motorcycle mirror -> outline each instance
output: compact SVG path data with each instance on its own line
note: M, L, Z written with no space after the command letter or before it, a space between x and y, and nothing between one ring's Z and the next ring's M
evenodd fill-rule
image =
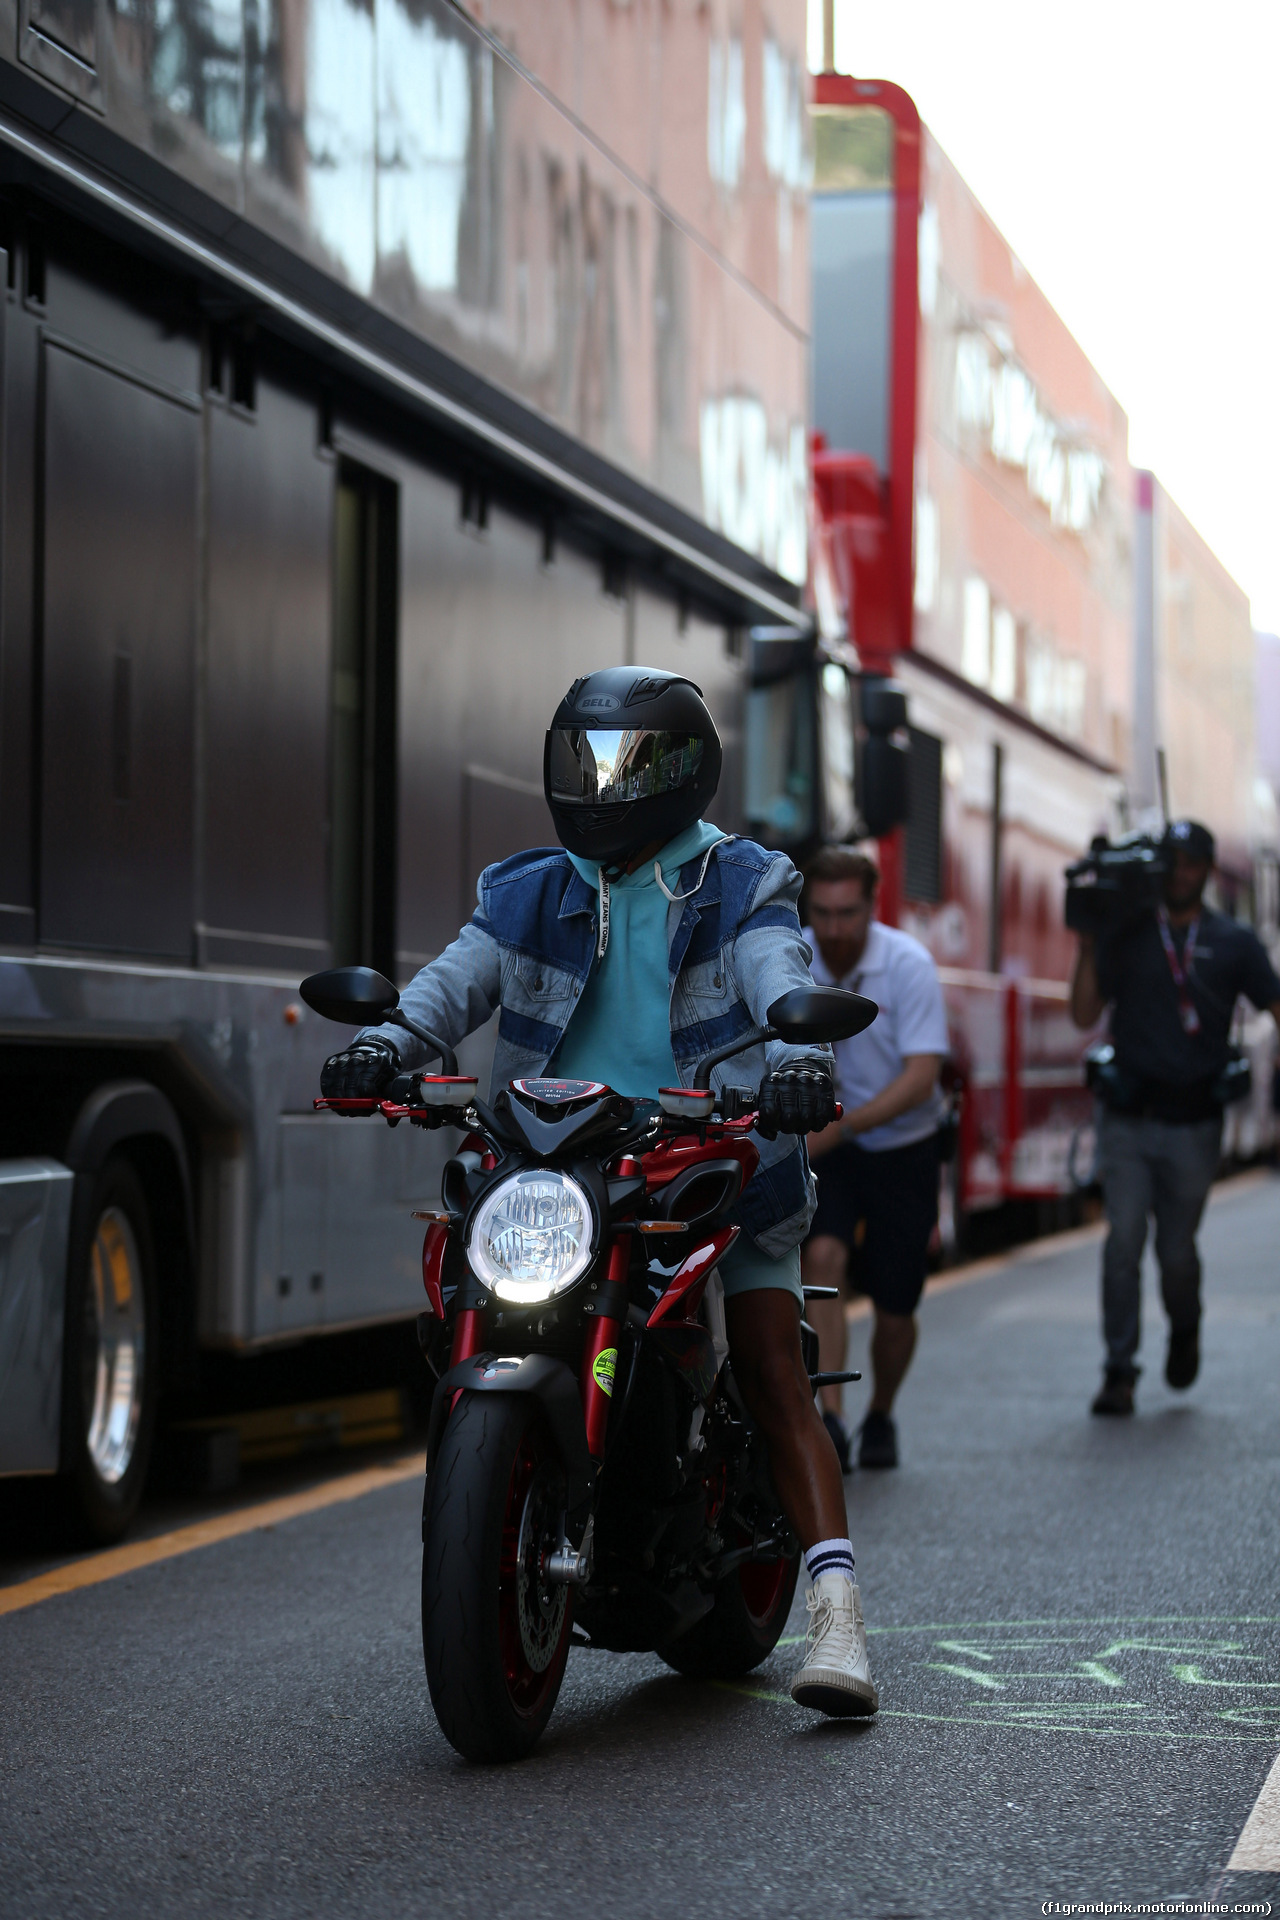
M876 1018L879 1010L876 1002L864 996L839 989L815 986L807 988L797 988L783 995L768 1008L767 1018L769 1026L781 1040L790 1044L831 1043L852 1037L866 1029Z
M710 1088L712 1069L721 1062L761 1042L777 1038L789 1044L828 1043L848 1038L868 1028L879 1012L877 1004L869 998L839 989L815 986L795 989L782 996L769 1007L766 1026L751 1030L698 1060L692 1085L697 1091Z
M300 984L299 993L305 1003L324 1018L352 1025L372 1025L399 1006L398 989L378 971L364 966L350 966L327 970L309 977Z

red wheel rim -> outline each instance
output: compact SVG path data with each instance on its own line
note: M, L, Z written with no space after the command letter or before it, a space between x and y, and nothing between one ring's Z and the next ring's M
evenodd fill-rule
M771 1562L746 1562L739 1568L739 1581L747 1611L753 1625L760 1630L768 1626L783 1594L791 1563L781 1557Z
M553 1543L547 1529L556 1527L563 1504L563 1476L546 1436L535 1427L525 1432L512 1468L504 1511L499 1569L499 1633L504 1675L511 1703L520 1714L534 1716L557 1688L573 1614L566 1588L549 1589L540 1576L547 1548Z

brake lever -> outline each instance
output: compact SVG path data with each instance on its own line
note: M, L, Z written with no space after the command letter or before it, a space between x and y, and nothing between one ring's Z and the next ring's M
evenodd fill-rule
M724 1088L719 1104L719 1116L723 1123L730 1124L754 1117L758 1111L758 1094L748 1089L736 1087ZM845 1110L840 1102L836 1102L833 1122L843 1119ZM761 1136L768 1138L776 1138L777 1134Z

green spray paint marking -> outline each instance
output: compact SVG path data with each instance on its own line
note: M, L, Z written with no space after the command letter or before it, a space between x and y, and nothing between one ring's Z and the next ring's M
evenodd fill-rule
M1143 1738L1201 1743L1274 1745L1275 1729L1260 1737L1222 1732L1184 1732L1168 1729L1154 1729L1127 1723L1120 1725L1083 1724L1064 1718L1059 1710L1044 1708L1032 1710L1036 1715L1058 1712L1058 1719L1039 1719L1032 1717L996 1717L977 1719L956 1714L951 1715L882 1707L875 1719L850 1719L850 1727L867 1728L879 1720L905 1720L983 1730L994 1727L1021 1731L1087 1734L1102 1737ZM759 1703L796 1707L790 1695L738 1682L720 1680L709 1683L716 1688ZM806 1725L818 1724L808 1710L796 1708ZM1125 1710L1146 1711L1139 1702L1115 1703ZM1242 1717L1225 1713L1221 1718L1230 1720Z
M1108 1615L1099 1617L1026 1618L1009 1621L975 1621L940 1623L926 1623L896 1627L875 1626L868 1629L869 1634L890 1636L953 1635L980 1632L1007 1632L1031 1628L1049 1628L1060 1633L1069 1628L1168 1626L1200 1628L1207 1626L1280 1626L1280 1616L1206 1616L1198 1618L1183 1616L1126 1616Z
M1171 1663L1171 1670L1175 1678L1186 1685L1255 1690L1262 1689L1280 1691L1280 1682L1267 1682L1231 1679L1217 1679L1205 1675L1197 1663Z
M1100 1659L1085 1660L1079 1663L1082 1676L1112 1688L1121 1688L1124 1683L1122 1677L1109 1667Z
M953 1659L926 1657L908 1663L930 1693L962 1691L950 1712L883 1706L880 1718L1038 1733L1073 1733L1102 1737L1274 1745L1280 1730L1280 1704L1256 1701L1257 1692L1280 1694L1280 1681L1257 1676L1276 1669L1275 1656L1249 1650L1239 1628L1280 1628L1275 1616L1107 1618L1095 1620L1014 1621L881 1629L894 1642L913 1637L929 1642L929 1655L953 1655ZM1136 1698L1156 1676L1175 1682L1193 1722L1187 1726L1185 1710ZM722 1682L723 1688L759 1702L792 1706L789 1695L748 1683ZM778 1646L797 1645L804 1636L788 1636ZM1053 1667L1039 1667L1036 1656L1053 1658ZM1224 1637L1223 1629L1237 1629L1236 1637Z
M974 1683L983 1688L995 1691L1004 1691L1004 1683L991 1675L975 1669L952 1663L930 1662L924 1664L932 1670L951 1674Z

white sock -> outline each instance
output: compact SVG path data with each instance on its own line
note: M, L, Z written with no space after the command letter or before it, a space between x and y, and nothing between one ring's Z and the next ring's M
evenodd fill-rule
M805 1551L805 1560L810 1582L816 1581L820 1574L841 1574L852 1584L856 1584L856 1578L851 1540L834 1538L819 1542Z

